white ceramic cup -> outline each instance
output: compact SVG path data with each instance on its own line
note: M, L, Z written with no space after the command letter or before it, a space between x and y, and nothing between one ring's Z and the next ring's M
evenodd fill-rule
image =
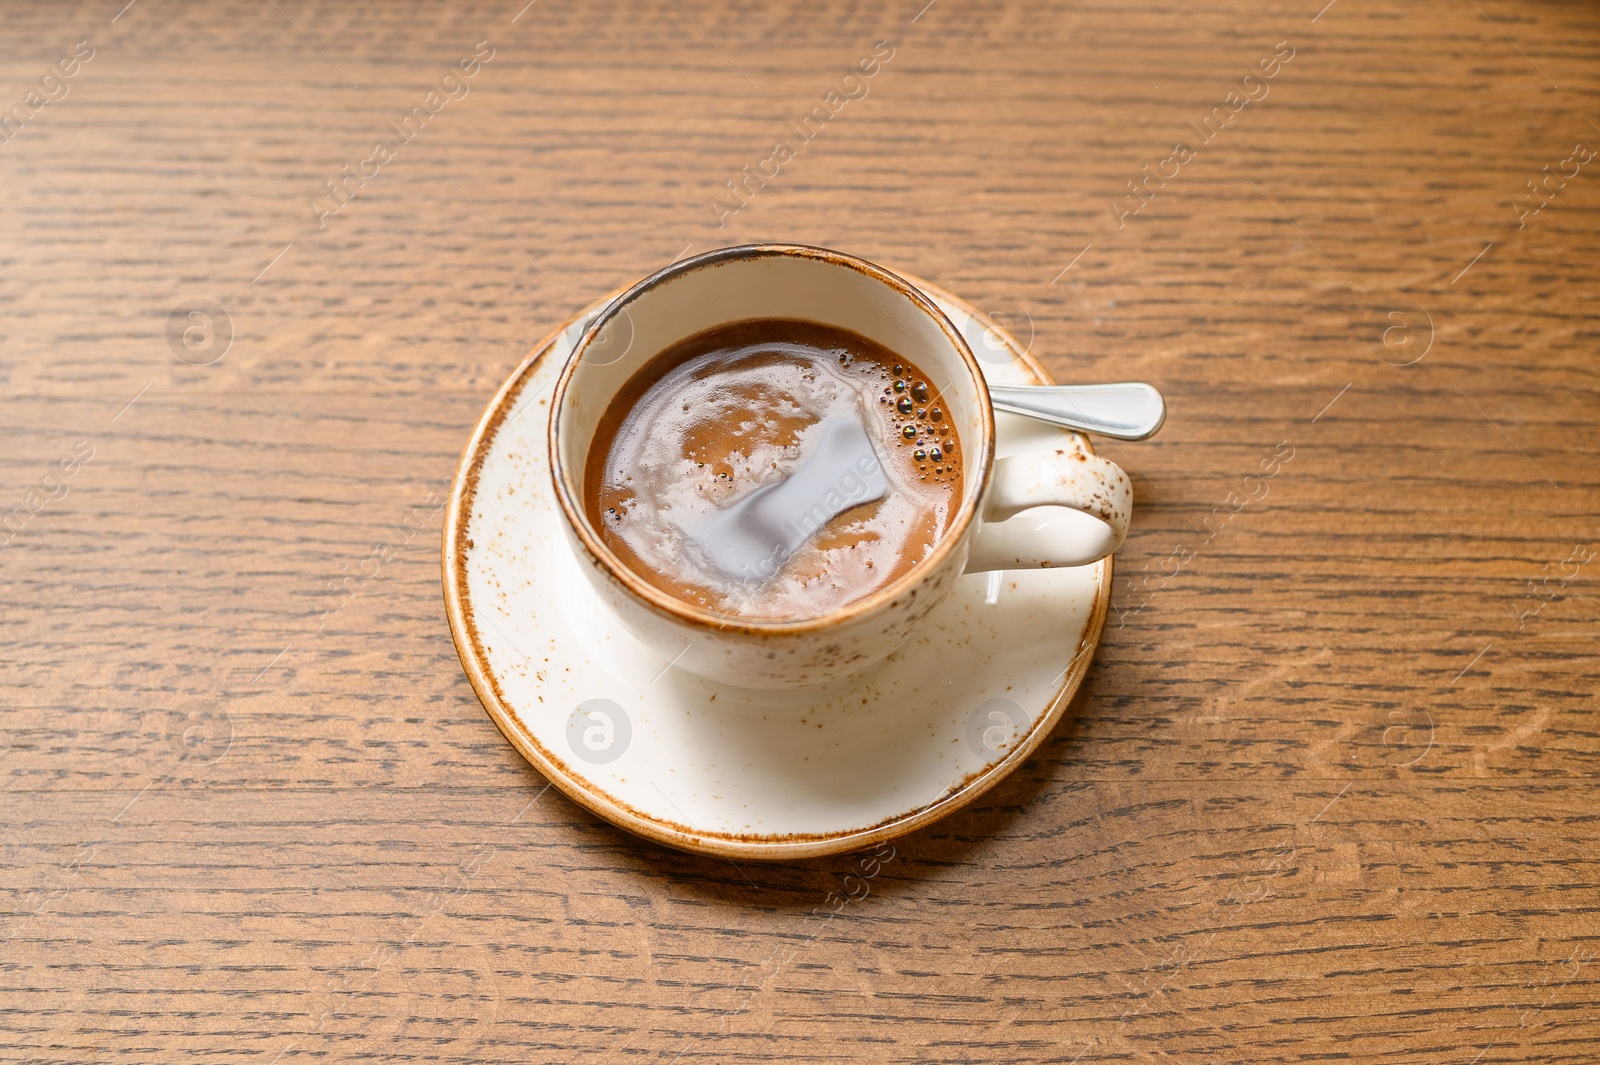
M574 551L604 602L639 639L677 667L717 681L749 688L785 688L819 683L862 671L894 651L967 572L1093 564L1116 550L1128 530L1132 497L1130 481L1118 465L1074 447L995 458L995 420L981 369L966 341L934 304L906 281L871 263L841 253L803 246L766 244L720 249L673 264L633 286L600 311L579 340L552 393L549 445L555 489ZM802 319L852 331L904 356L927 374L943 397L965 461L962 499L931 553L897 580L835 611L791 620L759 620L719 613L674 598L627 568L606 546L585 512L582 489L587 457L603 413L622 386L650 360L679 341L722 325L760 318ZM1092 515L1098 522L1086 522L1060 507Z

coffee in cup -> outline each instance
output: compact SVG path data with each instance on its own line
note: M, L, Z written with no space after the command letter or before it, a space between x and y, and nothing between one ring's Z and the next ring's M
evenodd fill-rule
M682 340L648 362L619 389L601 417L585 465L584 504L592 525L621 563L664 593L708 610L753 619L786 620L821 615L839 609L899 579L931 553L962 499L964 447L935 382L910 359L849 330L808 320L758 319L723 325ZM863 452L810 481L817 489L790 503L794 534L776 544L763 564L733 570L697 541L696 531L740 501L792 479L804 464L827 461L823 437L840 422L860 424Z

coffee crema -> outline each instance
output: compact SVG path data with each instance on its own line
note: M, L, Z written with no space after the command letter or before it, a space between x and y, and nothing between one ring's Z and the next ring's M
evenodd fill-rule
M710 610L752 619L793 620L826 614L894 582L930 553L959 509L963 488L963 450L945 401L928 377L906 359L853 332L803 320L759 319L724 326L684 339L650 361L619 390L600 420L585 465L583 506L606 546L635 574L676 599ZM689 535L715 514L762 488L787 479L811 455L824 422L841 417L857 419L871 441L889 490L882 497L838 512L763 579L730 576L712 565Z

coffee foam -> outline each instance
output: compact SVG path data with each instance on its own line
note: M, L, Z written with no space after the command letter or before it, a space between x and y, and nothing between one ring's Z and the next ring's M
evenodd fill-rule
M701 555L724 573L760 583L774 576L794 553L840 513L882 498L888 489L879 459L859 419L833 416L808 430L807 452L798 469L787 478L762 486L725 506L700 525L686 529Z

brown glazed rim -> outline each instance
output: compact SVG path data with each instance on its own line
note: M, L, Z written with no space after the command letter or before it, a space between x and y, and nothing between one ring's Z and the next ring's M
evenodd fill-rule
M481 468L493 439L516 402L529 375L561 335L589 311L587 306L540 341L503 383L481 417L463 452L447 505L442 532L442 583L448 621L462 667L486 712L505 738L535 769L573 801L608 822L654 842L695 854L763 861L794 860L852 852L909 835L970 804L1000 782L1035 751L1055 728L1091 665L1109 609L1114 560L1109 556L1096 564L1099 580L1096 598L1056 694L1019 745L1002 760L964 778L924 806L870 826L832 834L742 834L707 831L645 813L602 790L537 741L505 699L489 665L469 599L466 567L470 517ZM1007 332L963 299L919 278L915 287L961 307L999 335L1038 385L1054 383L1042 365L1030 354L1019 348ZM1080 437L1084 450L1094 453L1088 437ZM616 298L615 294L597 305L603 307Z
M672 264L645 278L608 303L579 338L552 392L548 436L549 458L557 500L587 553L625 590L657 612L675 620L718 632L770 637L802 634L831 627L885 607L916 584L955 550L972 524L992 473L994 442L992 409L983 373L966 341L937 306L906 280L872 263L844 253L809 246L767 243L720 248ZM590 527L581 499L561 474L559 439L565 393L585 350L606 322L631 301L663 283L689 273L737 261L780 257L806 258L853 269L896 290L934 320L957 350L977 388L981 432L977 463L966 468L979 479L974 488L968 489L947 531L935 544L932 552L891 583L862 598L822 615L788 620L747 618L704 609L671 596L631 571L599 538ZM971 442L961 441L968 454L972 453Z

